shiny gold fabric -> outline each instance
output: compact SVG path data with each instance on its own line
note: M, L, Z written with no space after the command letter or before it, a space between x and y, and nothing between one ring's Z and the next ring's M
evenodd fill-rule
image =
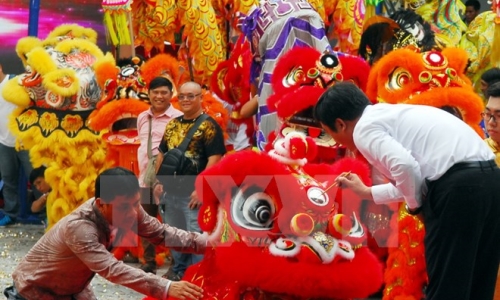
M496 156L495 159L496 164L500 167L500 146L494 141L490 138L485 139L485 141L491 149L495 155Z
M89 300L96 299L89 284L95 273L114 283L128 287L136 291L162 300L168 280L145 272L139 269L129 266L118 260L108 251L117 241L110 238L110 233L103 230L103 226L109 228L108 223L97 222L103 218L93 206L94 199L90 199L69 215L62 219L38 241L34 247L30 250L17 267L12 275L17 289L24 298L40 300L51 299L82 299ZM205 238L195 233L191 233L160 223L157 219L150 216L140 207L137 224L131 228L140 236L148 239L155 244L162 243L179 251L203 254L206 244ZM118 241L125 233L118 231L116 235Z

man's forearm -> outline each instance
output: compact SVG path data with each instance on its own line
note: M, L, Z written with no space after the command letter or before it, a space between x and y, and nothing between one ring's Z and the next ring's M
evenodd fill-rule
M38 199L33 202L31 206L31 210L33 213L37 213L41 211L45 208L47 195L45 194Z

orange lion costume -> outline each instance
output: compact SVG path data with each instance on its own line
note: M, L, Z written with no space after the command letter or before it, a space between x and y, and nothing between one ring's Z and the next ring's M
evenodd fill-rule
M348 170L360 175L366 183L370 183L369 168L364 164L351 158L333 165L306 165L307 160L312 159L316 151L314 141L303 134L294 132L275 142L275 148L269 153L245 150L226 156L216 165L204 171L197 179L196 189L203 201L199 216L200 227L208 234L208 240L212 247L207 248L204 260L188 269L183 279L194 283L204 288L204 299L300 299L319 298L340 299L363 298L378 290L382 282L382 265L366 246L362 246L366 238L364 229L355 213L350 216L339 214L339 203L359 202L356 196L348 190L341 190L332 184L337 176Z
M467 55L463 50L454 48L445 48L442 52L434 51L420 53L407 49L394 50L380 59L371 70L367 87L367 95L373 101L392 103L400 103L426 105L442 108L460 118L482 135L479 125L480 119L480 113L483 109L483 103L480 97L475 93L469 80L464 74L467 64ZM406 213L404 205L400 205L399 214L394 214L391 223L391 232L390 243L399 245L390 249L385 276L384 300L395 299L421 299L423 295L423 289L427 281L423 242L425 231L422 222L416 217Z

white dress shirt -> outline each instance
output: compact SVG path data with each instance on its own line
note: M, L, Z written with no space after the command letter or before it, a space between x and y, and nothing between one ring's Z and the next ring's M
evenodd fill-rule
M15 145L16 139L9 129L10 116L17 107L16 105L5 100L2 96L2 90L5 85L9 79L7 74L4 79L0 84L0 143L5 146L10 147L14 147Z
M412 210L422 205L421 196L426 188L424 180L437 180L453 165L460 162L477 161L482 161L494 159L494 155L475 131L465 123L449 113L434 107L420 105L390 104L376 104L367 107L354 128L353 137L355 145L368 161L392 182L373 186L371 190L375 203L385 203L405 201Z

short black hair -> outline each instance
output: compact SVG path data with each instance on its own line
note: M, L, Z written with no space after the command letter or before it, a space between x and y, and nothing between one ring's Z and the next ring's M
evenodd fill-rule
M162 76L158 76L160 77L156 77L150 82L149 87L149 91L156 88L166 86L171 92L173 89L173 85L171 81L164 77Z
M115 167L106 170L99 174L95 182L95 198L101 198L104 203L110 203L118 196L133 196L139 192L140 188L138 180L135 174L131 171L122 167Z
M29 181L31 185L34 185L35 180L38 178L43 178L45 177L45 173L46 167L44 166L40 166L42 167L35 168L31 171L29 177Z
M372 104L367 97L356 85L351 82L340 82L331 87L321 95L314 109L314 116L318 121L327 126L332 130L336 132L335 122L337 118L347 121L351 121L361 116L364 110L367 106Z
M496 82L489 86L487 90L487 94L491 97L500 97L500 81L498 82Z
M467 0L465 3L465 5L466 7L471 6L475 9L473 10L479 11L481 7L481 5L479 1L477 0Z
M484 72L481 76L481 80L485 81L488 85L490 85L496 82L500 81L500 68L494 67L493 67Z

